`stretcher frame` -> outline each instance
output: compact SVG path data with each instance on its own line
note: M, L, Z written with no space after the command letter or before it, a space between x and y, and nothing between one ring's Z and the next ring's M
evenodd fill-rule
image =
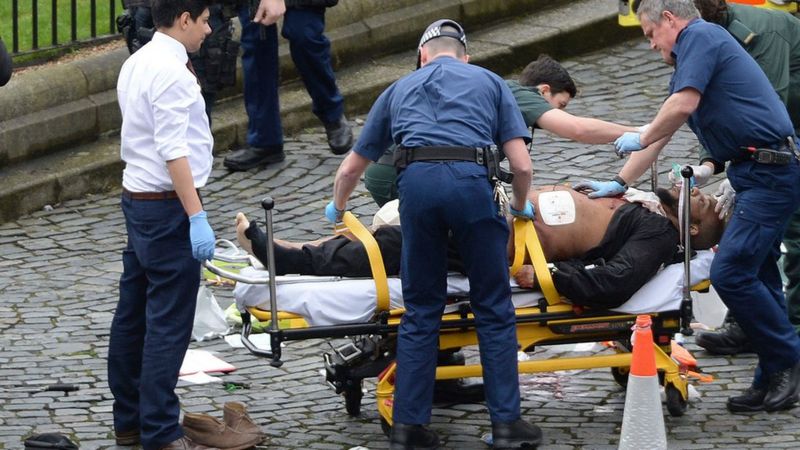
M344 218L345 227L360 239L367 249L377 289L376 313L371 321L363 323L281 329L281 322L303 319L299 315L278 311L274 277L245 277L206 263L206 268L220 276L251 284L268 284L270 288L270 312L253 306L242 314L242 343L252 354L269 359L272 366L279 367L283 364L281 343L294 340L350 338L349 342L323 355L327 382L338 394L343 394L348 415L360 415L363 379L377 377L376 398L383 431L388 434L391 428L395 369L394 355L397 334L403 309L390 310L386 276L378 246L371 234L351 213L346 212ZM514 220L516 256L510 272L515 273L529 255L544 296L535 307L516 308L517 337L521 351L531 351L538 345L566 344L613 341L614 354L522 361L518 363L519 374L602 368L610 368L614 380L624 388L631 363L630 335L637 315L603 310L582 309L562 301L555 288L532 222ZM688 368L670 356L672 336L679 331L685 335L693 334L689 326L692 317L691 291L706 291L711 283L705 282L689 287L691 250L687 232L681 232L684 254L684 290L679 310L651 313L657 369L666 394L666 408L672 416L683 416L688 404ZM478 344L473 315L465 303L457 312L445 314L442 319L439 341L439 350L457 349ZM436 370L436 380L449 380L482 376L481 364L464 365L439 365ZM260 349L250 341L251 315L261 321L270 321L266 331L270 336L271 350ZM261 203L265 211L269 267L275 267L274 261L272 212L275 202L267 196ZM684 212L681 224L683 230L689 230L690 189L683 189ZM693 170L687 165L681 173L687 184Z

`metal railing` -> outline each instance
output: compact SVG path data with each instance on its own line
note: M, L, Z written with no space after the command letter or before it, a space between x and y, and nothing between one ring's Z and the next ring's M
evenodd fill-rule
M16 55L35 52L41 50L88 42L117 33L115 22L117 14L123 10L122 0L3 0L3 2L10 1L10 14L3 13L4 8L0 5L0 35L10 45L12 53Z

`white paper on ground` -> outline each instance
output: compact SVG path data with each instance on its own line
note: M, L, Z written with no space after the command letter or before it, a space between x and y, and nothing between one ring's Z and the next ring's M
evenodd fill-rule
M202 350L189 349L186 354L179 373L180 376L188 375L199 372L229 372L235 370L235 366L228 363L215 356L208 351Z
M193 374L179 377L179 380L194 384L205 384L209 383L220 382L220 378L209 375L204 372L198 372Z
M271 350L271 346L270 335L267 333L260 333L258 334L251 334L249 337L250 342L255 345L258 349L267 351ZM244 348L240 334L226 335L225 340L232 348Z

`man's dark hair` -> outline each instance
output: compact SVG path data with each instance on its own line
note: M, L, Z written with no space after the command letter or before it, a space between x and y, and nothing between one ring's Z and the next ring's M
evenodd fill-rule
M546 54L541 54L536 60L528 64L522 72L519 78L520 85L530 87L534 87L544 83L549 85L553 94L557 94L566 91L572 97L576 96L577 90L574 82L564 67L558 62Z
M196 21L210 5L213 0L152 0L152 12L153 21L155 28L168 28L172 26L177 18L185 12L188 12L192 20Z
M695 5L700 13L701 16L705 21L718 24L723 25L723 21L728 8L725 0L694 0Z

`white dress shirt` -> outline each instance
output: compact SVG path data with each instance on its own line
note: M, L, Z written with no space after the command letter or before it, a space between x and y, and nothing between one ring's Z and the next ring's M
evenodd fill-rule
M187 67L188 55L182 43L165 34L156 31L152 40L131 56L122 66L117 85L118 99L122 114L121 143L121 157L125 164L123 175L123 187L132 192L147 192L170 191L174 188L165 162L188 156L195 187L199 188L205 185L211 170L213 141L200 86L195 76Z

